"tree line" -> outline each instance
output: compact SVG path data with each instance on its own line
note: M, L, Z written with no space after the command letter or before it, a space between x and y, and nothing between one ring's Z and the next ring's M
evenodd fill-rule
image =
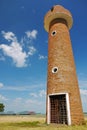
M0 112L3 112L5 107L3 103L0 103Z

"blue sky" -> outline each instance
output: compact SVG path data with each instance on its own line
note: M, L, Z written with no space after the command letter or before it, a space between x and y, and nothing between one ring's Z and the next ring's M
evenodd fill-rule
M44 22L44 17L47 12L53 5L57 5L58 4L63 6L68 9L72 13L73 19L73 26L70 32L74 56L79 84L80 89L83 108L84 111L87 111L87 56L87 5L87 1L85 0L74 0L76 1L70 0L37 0L39 1L31 0L0 0L0 102L3 102L5 105L5 111L13 111L17 112L26 110L30 111L32 110L38 112L45 113L46 101L46 90L47 74L48 40L48 35L46 31L45 32L44 27L43 20Z

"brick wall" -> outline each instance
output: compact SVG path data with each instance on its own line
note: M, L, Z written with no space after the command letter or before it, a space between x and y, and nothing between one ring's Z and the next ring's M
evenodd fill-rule
M62 19L58 20L57 22L57 20L52 23L51 23L49 31L48 52L48 71L47 88L47 96L48 94L57 93L61 93L65 92L69 93L70 104L71 122L73 124L81 124L84 120L83 116L82 107L80 96L79 88L78 86L78 82L76 74L76 70L73 56L72 47L69 32L69 28L68 30L67 23ZM52 73L52 68L54 67L58 67L58 72L56 73ZM55 31L55 35L52 35L53 31Z

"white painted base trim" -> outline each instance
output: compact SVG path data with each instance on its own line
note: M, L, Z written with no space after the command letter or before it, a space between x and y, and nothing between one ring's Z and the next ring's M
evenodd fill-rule
M69 126L70 124L71 126L71 121L70 108L69 98L69 94L67 93L52 93L54 94L49 94L47 97L47 104L48 102L47 107L48 105L47 110L47 124L50 124L50 96L55 95L66 95L66 99L67 113L67 117L68 121L67 121Z

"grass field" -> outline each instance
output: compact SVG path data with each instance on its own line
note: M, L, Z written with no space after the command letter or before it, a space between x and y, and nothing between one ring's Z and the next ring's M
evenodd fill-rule
M56 125L49 125L45 124L45 116L41 116L37 115L33 116L22 116L18 115L16 116L0 116L0 130L87 130L87 118L85 118L85 123L86 121L85 125L76 126L72 126Z

